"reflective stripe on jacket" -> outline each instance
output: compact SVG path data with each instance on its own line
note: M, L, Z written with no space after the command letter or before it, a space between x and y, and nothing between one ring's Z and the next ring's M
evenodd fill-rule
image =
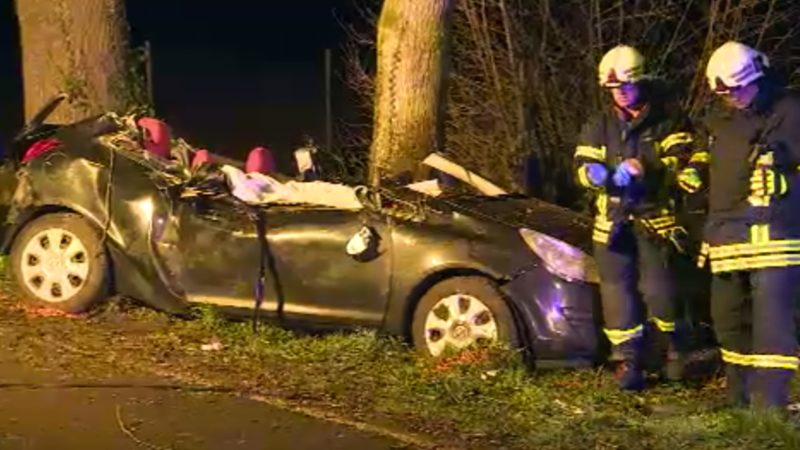
M767 92L768 97L759 99L751 109L718 111L707 119L707 127L712 137L708 159L709 209L705 230L706 256L714 273L800 265L800 177L797 172L800 161L800 99L781 91Z

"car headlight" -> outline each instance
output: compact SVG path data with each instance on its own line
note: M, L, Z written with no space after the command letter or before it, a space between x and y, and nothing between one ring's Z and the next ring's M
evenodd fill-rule
M521 228L519 233L528 246L541 258L549 272L569 281L576 280L592 283L599 283L598 269L594 258L575 247L562 241L538 232L529 229Z

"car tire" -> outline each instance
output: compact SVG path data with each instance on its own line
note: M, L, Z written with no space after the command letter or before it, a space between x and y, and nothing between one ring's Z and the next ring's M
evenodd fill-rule
M110 284L109 258L103 245L101 232L94 227L79 215L68 213L59 213L42 216L27 224L13 241L10 257L10 265L14 282L25 300L39 306L51 307L70 313L84 313L108 297ZM57 247L51 245L53 241L58 241Z
M440 357L447 348L459 350L484 340L494 340L508 345L512 348L518 348L520 342L519 335L514 317L505 297L492 280L479 276L460 276L446 279L435 284L421 297L415 309L411 327L412 340L415 347L422 355L430 357Z

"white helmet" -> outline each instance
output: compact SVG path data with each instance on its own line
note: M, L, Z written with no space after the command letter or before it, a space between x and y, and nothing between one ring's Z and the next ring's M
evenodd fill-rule
M632 47L624 45L619 45L608 51L601 60L598 71L599 83L601 87L611 88L618 87L624 83L636 83L645 78L644 67L645 60L639 51Z
M750 47L735 41L730 41L720 46L711 56L706 67L706 75L710 88L717 93L723 94L729 92L731 88L743 87L757 80L765 75L765 69L769 67L769 60L765 55Z

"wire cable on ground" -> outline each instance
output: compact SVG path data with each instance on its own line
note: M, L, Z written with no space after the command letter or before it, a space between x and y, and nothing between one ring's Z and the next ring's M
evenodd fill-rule
M138 445L147 448L151 450L172 450L171 447L160 446L146 442L137 437L132 431L127 428L122 418L121 409L121 405L116 405L116 417L118 425L121 431L127 436L134 442Z

